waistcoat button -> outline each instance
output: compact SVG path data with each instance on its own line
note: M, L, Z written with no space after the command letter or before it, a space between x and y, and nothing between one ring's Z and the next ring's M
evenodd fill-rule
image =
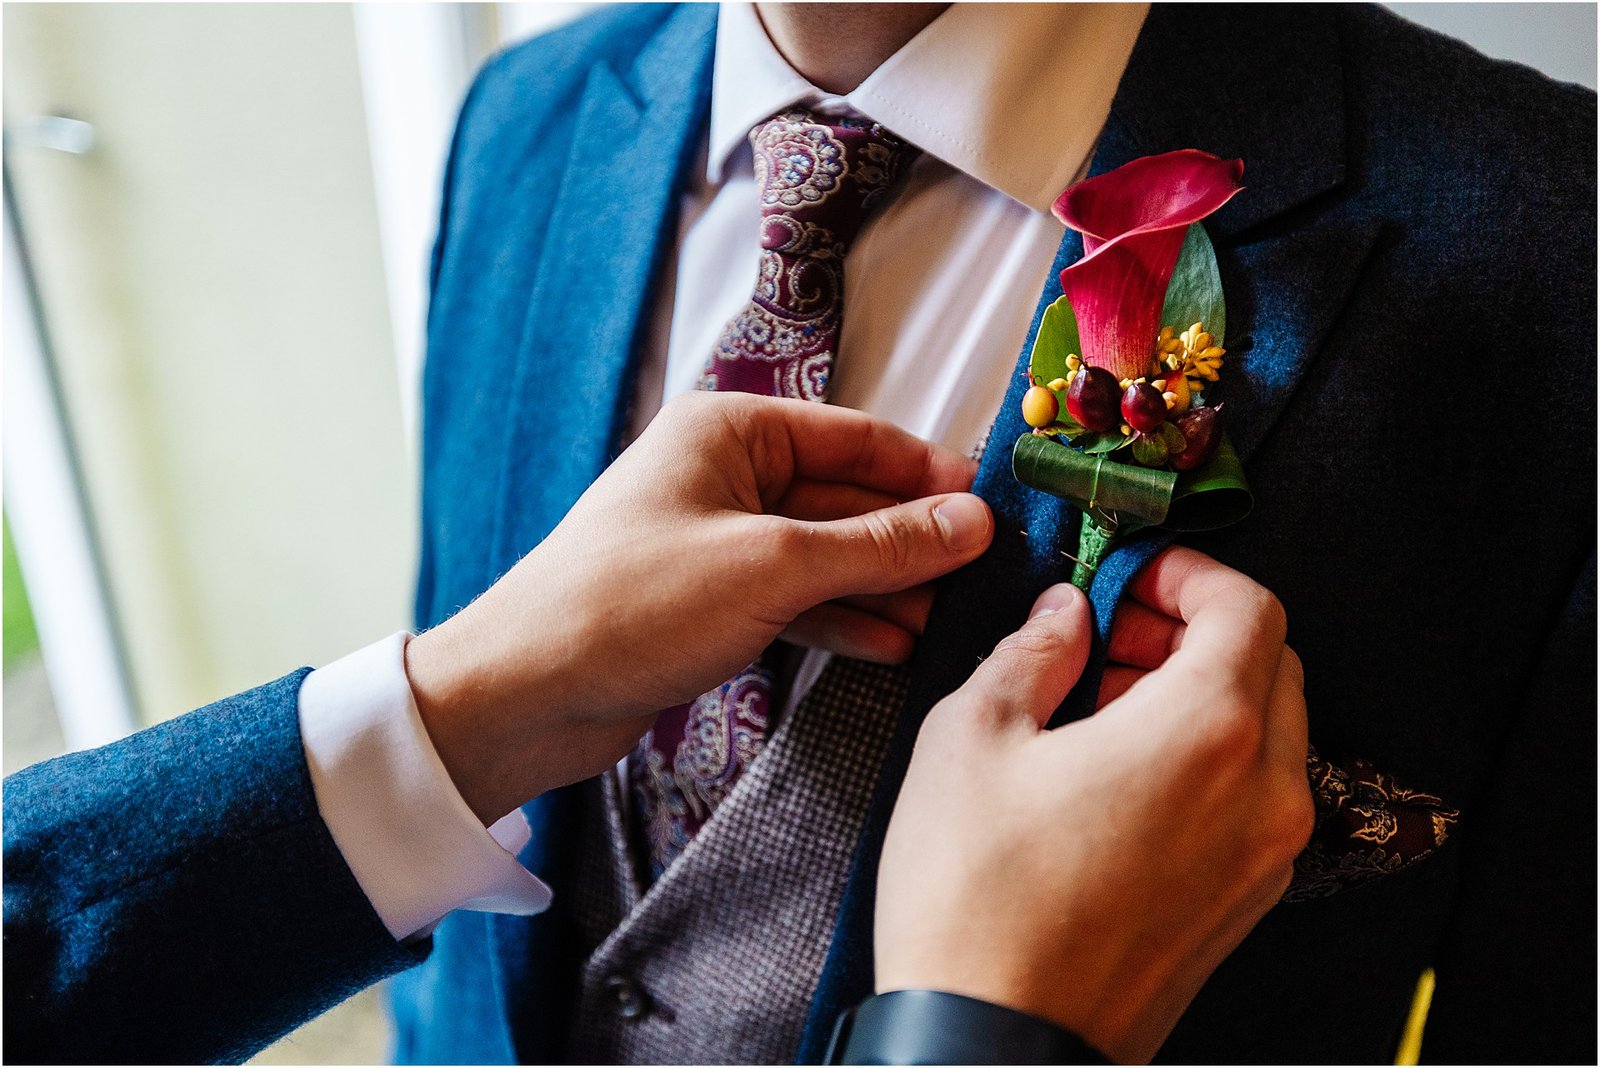
M619 1018L628 1020L636 1019L645 1015L649 1009L648 997L631 978L620 975L613 975L606 979L602 988L604 997L608 1000Z

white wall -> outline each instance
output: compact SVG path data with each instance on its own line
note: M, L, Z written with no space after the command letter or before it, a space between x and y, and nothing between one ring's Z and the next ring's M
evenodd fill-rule
M98 143L84 156L16 146L6 157L38 273L40 291L141 711L146 721L173 714L308 663L316 665L406 624L417 526L413 472L405 447L352 20L346 5L91 4L6 6L4 48L5 109L8 126L45 113L69 113L94 125ZM44 632L45 643L74 639Z

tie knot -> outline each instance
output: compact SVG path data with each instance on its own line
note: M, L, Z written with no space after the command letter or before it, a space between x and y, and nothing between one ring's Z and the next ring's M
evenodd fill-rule
M781 113L755 127L750 134L763 221L762 248L794 256L841 259L873 208L884 197L918 150L874 122L842 117L822 117L800 108Z

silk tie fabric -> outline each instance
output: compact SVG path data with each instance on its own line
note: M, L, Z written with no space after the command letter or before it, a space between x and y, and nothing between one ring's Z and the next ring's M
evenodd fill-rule
M750 134L760 211L761 257L753 295L721 332L702 377L702 388L826 402L843 319L844 261L853 240L918 151L873 122L846 118L824 118L799 109L786 111L758 125ZM739 675L691 703L664 710L628 760L629 779L653 879L673 862L759 754L771 724L776 675L771 651Z

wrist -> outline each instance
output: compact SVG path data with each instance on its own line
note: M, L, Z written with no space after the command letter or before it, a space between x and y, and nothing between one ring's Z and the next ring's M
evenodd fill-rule
M567 634L552 631L547 617L510 613L490 601L495 590L450 620L408 642L405 665L420 718L456 788L476 816L487 826L542 792L596 775L622 758L646 731L659 705L648 704L644 712L621 708L596 671L609 671L604 661L583 651L603 646L576 619L563 619Z
M411 639L406 645L404 667L420 718L453 784L476 816L486 827L548 787L539 781L538 761L524 752L530 735L537 731L535 710L548 706L539 699L539 685L494 669L482 644L461 633L456 618Z

